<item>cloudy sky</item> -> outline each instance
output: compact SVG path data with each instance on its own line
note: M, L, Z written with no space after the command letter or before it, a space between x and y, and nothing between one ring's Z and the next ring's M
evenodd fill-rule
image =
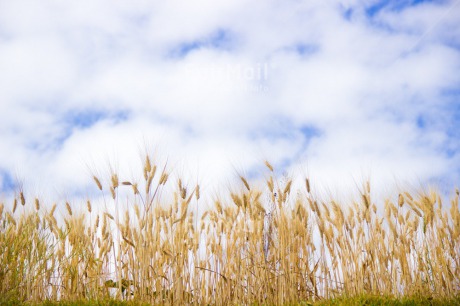
M280 171L309 176L314 183L330 190L340 190L368 178L377 189L385 190L396 183L408 182L416 186L431 183L449 187L459 185L460 171L460 51L460 0L441 1L401 0L390 1L368 0L319 1L315 0L242 0L152 1L134 0L66 1L0 0L0 194L9 195L20 180L28 192L70 196L88 193L92 170L104 174L109 161L129 179L136 175L144 149L154 150L159 158L169 158L171 170L194 177L208 190L225 183L238 171L256 179L265 158Z

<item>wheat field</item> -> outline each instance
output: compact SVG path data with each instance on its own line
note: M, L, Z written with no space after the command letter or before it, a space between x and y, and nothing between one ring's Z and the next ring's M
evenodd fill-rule
M143 179L138 182L126 180L113 173L107 178L93 177L95 186L100 190L105 205L97 205L88 199L85 209L77 212L73 203L44 203L38 198L26 198L24 191L18 190L13 202L0 204L0 301L18 300L27 301L129 300L154 304L238 305L259 304L276 305L354 296L365 294L396 297L413 296L449 298L458 296L460 291L460 232L459 191L447 204L435 191L415 193L402 192L390 200L372 198L370 184L363 184L360 200L348 203L331 200L321 200L310 187L310 181L306 178L302 189L292 190L292 179L283 182L277 179L272 165L266 162L266 186L255 186L241 175L237 191L222 195L211 203L200 198L200 185L184 184L181 179L173 180L165 165L156 163L148 154L143 161ZM168 197L158 195L174 189Z

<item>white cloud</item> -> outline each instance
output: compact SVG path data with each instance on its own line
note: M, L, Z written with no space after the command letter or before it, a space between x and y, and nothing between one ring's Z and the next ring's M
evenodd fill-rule
M399 10L382 9L370 21L364 11L375 2L357 1L320 3L301 1L204 1L195 2L171 1L163 3L140 1L86 1L64 4L53 1L36 2L30 1L3 2L0 14L0 111L0 167L24 176L39 188L55 190L85 190L90 179L85 163L102 167L114 156L126 176L132 176L145 140L154 143L170 156L175 168L188 173L197 172L210 191L233 175L235 169L254 169L267 157L275 164L297 169L307 164L313 177L326 186L328 181L343 191L369 171L377 189L384 190L395 179L428 181L434 178L458 179L458 169L452 166L458 157L454 140L447 132L455 118L443 118L446 107L456 102L443 95L444 90L458 89L460 58L454 33L458 27L458 7L426 3ZM72 126L72 114L107 113L87 126ZM315 128L315 135L303 135L303 127ZM350 7L352 11L348 21L343 14ZM189 45L190 51L181 53L179 48ZM126 118L115 118L117 113L126 113ZM446 153L446 146L455 151Z

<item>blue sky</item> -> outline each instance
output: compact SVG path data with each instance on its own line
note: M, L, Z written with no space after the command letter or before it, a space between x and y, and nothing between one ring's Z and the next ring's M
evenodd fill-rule
M441 184L441 189L458 186L460 175L459 125L460 117L460 1L374 1L370 0L318 1L258 1L240 0L208 1L82 1L68 3L46 0L38 2L30 0L0 1L0 193L6 196L13 191L17 176L31 192L77 195L85 193L89 183L88 165L103 173L109 161L117 165L123 176L133 177L143 148L158 149L172 160L175 168L196 178L210 191L235 175L235 168L255 176L266 158L279 168L280 173L308 174L319 188L342 191L355 187L355 182L369 177L377 190L390 193L397 184Z

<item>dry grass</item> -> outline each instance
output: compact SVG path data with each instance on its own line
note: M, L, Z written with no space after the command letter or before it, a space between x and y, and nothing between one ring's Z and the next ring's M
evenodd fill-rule
M292 191L292 179L281 184L274 176L273 166L266 162L269 174L265 188L252 187L246 178L240 177L242 185L240 190L216 200L212 209L197 217L195 207L207 205L199 194L199 187L171 181L166 165L156 165L148 155L144 160L143 182L124 181L113 172L106 187L97 176L92 177L103 196L106 209L102 210L87 200L85 213L74 213L70 202L54 204L50 211L37 197L30 203L21 190L8 210L3 203L0 207L0 301L16 300L23 301L64 300L68 301L121 299L160 304L284 304L335 298L341 296L359 296L363 294L400 297L409 296L448 298L458 296L460 289L460 216L457 192L449 207L443 207L442 198L435 192L417 194L400 193L395 201L374 202L368 183L363 189L360 201L349 203L319 200L311 189L309 179L305 183L305 189ZM160 201L168 183L177 187L170 201ZM119 192L121 188L131 194L121 200ZM56 217L56 207L63 213Z

